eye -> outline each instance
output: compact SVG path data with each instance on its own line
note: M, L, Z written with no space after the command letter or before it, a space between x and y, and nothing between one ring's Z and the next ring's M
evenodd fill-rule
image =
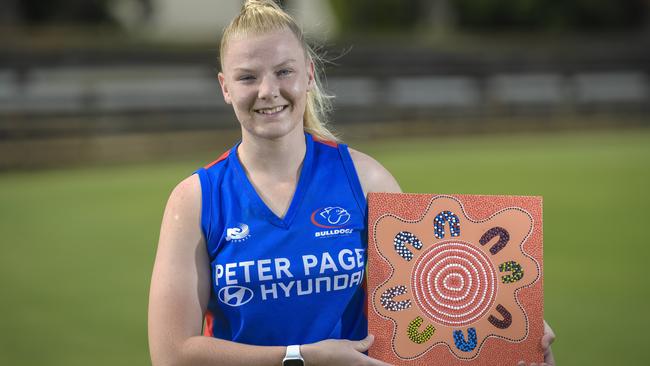
M277 72L278 77L279 76L282 77L291 75L293 72L293 70L291 69L282 69Z
M242 81L246 82L247 81L251 81L255 79L256 78L252 75L242 75L238 77L237 78L238 81Z

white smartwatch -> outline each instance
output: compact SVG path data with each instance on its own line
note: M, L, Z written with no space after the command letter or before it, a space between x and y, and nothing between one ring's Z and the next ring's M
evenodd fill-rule
M286 352L282 365L285 366L304 366L305 364L300 352L300 345L291 345L287 347Z

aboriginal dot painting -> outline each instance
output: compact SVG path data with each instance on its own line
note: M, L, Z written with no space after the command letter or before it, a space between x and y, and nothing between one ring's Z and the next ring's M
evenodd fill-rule
M519 361L541 362L543 358L540 342L543 330L542 245L542 197L517 196L435 195L384 193L371 193L368 197L369 212L368 279L368 316L370 333L375 334L375 341L369 352L370 356L397 365L488 365L515 364Z

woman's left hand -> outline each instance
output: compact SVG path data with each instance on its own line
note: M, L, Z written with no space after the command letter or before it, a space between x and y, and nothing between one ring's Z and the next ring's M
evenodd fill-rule
M553 354L551 349L551 345L555 339L555 334L546 321L544 321L544 334L542 338L541 343L544 353L544 362L539 365L540 366L555 366L555 362ZM528 364L524 361L520 361L517 366L525 366ZM536 363L530 363L529 366L538 366L538 364Z

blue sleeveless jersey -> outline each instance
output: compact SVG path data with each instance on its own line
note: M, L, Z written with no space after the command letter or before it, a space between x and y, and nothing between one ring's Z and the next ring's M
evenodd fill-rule
M366 229L365 219L366 201L347 146L326 141L319 141L306 133L306 153L294 196L284 218L277 217L263 202L248 179L237 155L238 144L210 165L198 170L202 191L202 229L207 243L212 279L211 295L205 320L204 334L241 343L257 345L277 345L304 344L331 338L359 340L367 336L367 319L365 313L365 297Z

